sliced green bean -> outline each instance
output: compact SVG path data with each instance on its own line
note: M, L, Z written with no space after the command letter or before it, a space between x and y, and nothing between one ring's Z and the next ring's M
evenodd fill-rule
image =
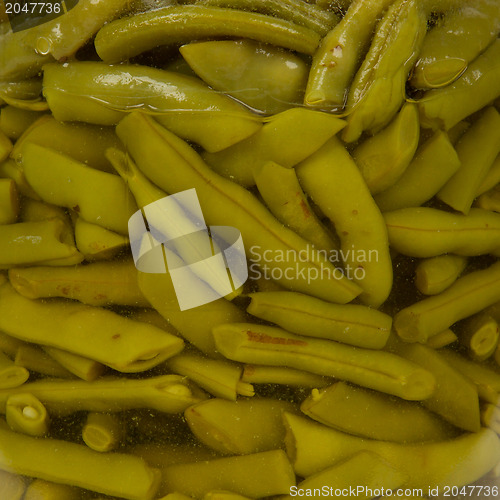
M226 93L255 110L268 114L278 113L297 105L301 101L307 77L308 67L303 59L289 51L250 40L224 40L200 42L194 42L181 46L179 50L183 57L198 76L214 89ZM301 1L302 5L308 5ZM233 77L237 74L238 78Z
M0 130L0 162L3 162L9 155L11 151L13 146L12 143L8 137Z
M242 381L242 369L239 365L223 360L213 360L194 354L181 353L167 361L166 366L175 373L186 376L198 385L216 397L225 398L232 401L236 401L237 396L241 395L246 396L254 396L254 391L253 386L249 383Z
M127 372L143 371L151 368L182 350L183 344L182 340L150 325L129 320L110 311L74 302L56 301L47 302L30 300L17 293L9 284L0 286L0 329L13 336L27 341L55 347L101 362L117 370Z
M12 140L17 140L34 122L40 118L41 113L36 111L25 110L12 106L5 106L0 113L0 130L8 137Z
M95 40L95 46L98 54L105 62L115 62L129 58L160 45L169 45L188 42L194 39L212 38L233 36L241 38L248 38L312 55L319 44L320 36L314 31L291 22L260 14L236 10L198 5L183 5L163 8L121 19L108 24L99 31Z
M499 325L497 321L487 313L480 313L469 318L462 322L457 330L460 341L467 349L471 358L479 361L483 361L491 357L496 350L499 339Z
M19 341L21 343L15 348L14 358L15 364L28 370L34 372L51 377L58 377L66 379L71 379L75 377L70 371L65 368L58 362L38 347L25 342ZM5 341L4 337L1 342Z
M218 325L212 329L217 349L225 356L236 361L277 366L284 366L307 371L321 375L335 377L410 400L420 400L430 397L435 387L434 377L426 370L419 367L415 364L387 352L368 350L345 345L333 341L314 339L295 335L279 328L247 323Z
M19 197L15 181L11 179L4 179L0 178L0 224L11 224L17 221L19 213Z
M463 119L487 105L500 95L500 89L498 82L500 71L500 40L496 40L486 51L472 62L462 76L452 84L440 89L433 89L426 93L422 99L418 101L421 121L422 126L432 128L442 128L446 130L451 128Z
M495 187L496 185L500 183L500 154L498 154L492 165L485 176L476 192L476 196L479 196Z
M221 7L226 7L260 13L287 20L315 31L323 36L338 22L338 18L333 12L324 10L311 3L307 3L300 0L198 0L196 4Z
M500 187L496 187L486 192L477 198L475 204L478 208L489 211L500 212Z
M23 366L16 366L14 362L2 351L4 351L0 341L0 389L16 387L24 384L29 377L29 372Z
M448 254L426 259L419 262L415 271L415 284L418 290L425 295L435 295L443 291L455 282L467 265L467 260L465 257L451 254Z
M424 207L417 208L404 208L384 213L391 247L401 253L414 257L428 258L448 253L452 253L463 256L475 256L495 252L500 248L500 218L499 214L478 208L472 208L468 215L452 213L436 209Z
M482 425L491 429L497 433L497 435L500 435L500 409L494 405L490 404L485 404L482 409L481 416Z
M36 397L29 393L21 392L8 397L5 408L5 414L7 423L12 430L36 437L43 437L49 431L50 419L45 407Z
M456 149L461 165L457 172L453 175L437 194L438 198L457 211L467 214L470 208L482 181L486 175L496 157L500 152L500 115L494 107L489 107L462 137L458 143Z
M307 477L344 460L361 451L372 451L408 477L405 488L421 488L426 491L437 486L441 488L446 485L463 486L480 478L494 466L500 458L500 441L494 432L488 429L483 429L476 433L467 433L455 439L432 443L401 444L360 438L346 434L293 414L285 413L285 424L287 428L287 436L285 442L288 454L298 475Z
M112 451L118 447L123 436L124 426L119 416L107 413L90 412L87 416L85 423L82 429L82 436L83 440L88 447L96 451L103 452Z
M299 180L304 190L332 222L340 239L341 256L347 276L363 289L360 299L364 304L377 307L385 301L392 286L392 267L386 230L382 215L375 203L357 166L339 139L333 137L315 153L300 164L296 169ZM309 288L306 293L312 294Z
M500 32L500 6L497 1L487 0L475 0L471 2L466 2L463 8L446 12L443 20L430 30L426 36L410 81L414 88L432 88L444 86L450 84L464 72L469 64L494 41Z
M302 335L333 340L360 347L375 349L381 349L387 341L391 330L392 318L382 312L360 305L341 305L329 303L309 296L292 292L260 292L248 294L252 301L247 309L250 314L270 322L274 323L291 332Z
M345 142L355 142L365 130L372 134L377 133L391 121L405 100L405 84L411 69L418 55L426 30L426 17L421 4L415 0L396 0L387 10L377 27L371 46L365 59L357 73L351 86L347 100L347 124L342 136Z
M32 100L40 97L42 90L42 83L40 78L31 78L33 79L21 80L0 80L0 100L5 96L16 99L25 100Z
M447 329L439 333L428 339L425 345L433 349L440 349L453 343L457 341L458 339L457 335L450 329ZM478 395L481 397L481 394Z
M478 312L500 300L500 263L496 263L484 270L472 272L459 279L447 289L439 294L424 299L399 311L395 316L393 325L395 330L402 339L408 342L424 342L430 337L448 328L456 322Z
M8 431L3 423L0 427L0 436L2 444L2 453L0 457L0 469L59 483L77 486L104 494L113 495L130 500L152 500L159 486L160 476L158 471L147 466L142 459L121 453L103 454L94 451L82 445L66 441L51 439L39 439Z
M268 398L239 399L233 402L222 399L214 398L197 404L187 409L184 414L191 431L202 443L223 454L231 454L246 455L280 448L285 434L282 419L282 412L287 411L294 411L294 406L286 401L279 401Z
M253 248L254 258L262 262L264 249L270 249L288 257L282 261L273 260L267 264L270 269L279 271L278 282L285 286L333 301L344 303L352 300L360 291L358 286L339 274L337 269L321 256L311 255L304 262L290 261L301 252L308 252L308 243L290 230L282 227L279 223L253 195L240 186L217 175L207 166L192 148L148 117L139 113L133 113L120 122L117 128L118 134L145 175L167 193L177 192L187 189L195 188L207 223L232 226L238 228L246 245ZM312 279L305 277L309 272L318 278L323 275L324 279ZM290 274L290 267L297 267L300 272Z
M265 163L272 161L286 168L291 168L315 152L330 138L345 126L345 122L335 116L301 108L293 108L267 119L262 129L252 136L225 150L214 154L206 153L201 155L211 168L221 175L247 187L255 185L254 172ZM282 147L285 142L288 147Z
M466 131L470 128L471 124L469 121L462 120L446 132L450 141L453 146L458 142Z
M354 0L350 5L345 15L340 21L323 39L314 56L305 95L304 103L309 106L316 106L326 108L339 108L343 107L351 81L363 57L368 49L371 37L379 16L390 4L392 0L379 0L368 2L360 0Z
M36 479L31 482L26 490L23 500L81 500L82 496L82 491L81 489L63 484L46 481L40 479Z
M376 392L348 385L342 382L338 382L321 390L313 389L309 397L302 402L301 411L311 418L325 425L350 434L377 440L398 442L403 443L445 440L457 434L452 427L417 404L405 401Z
M33 190L26 180L24 174L20 165L13 160L9 158L0 164L0 175L5 178L13 179L16 183L16 188L21 194L34 200L40 200L40 198Z
M294 169L285 167L273 162L268 162L254 169L254 177L258 190L266 204L275 217L286 226L293 230L306 240L310 241L317 249L328 251L335 249L337 245L334 236L321 222L311 207L301 187ZM280 186L280 190L276 190L276 186Z
M65 65L52 64L44 66L44 94L56 119L60 121L81 121L102 125L115 125L131 111L138 108L153 114L158 121L178 135L200 144L208 151L216 151L226 148L258 131L261 126L261 119L230 98L211 89L198 79L184 75L139 65L119 65L111 66L101 62L86 62L69 63ZM211 128L206 127L207 118L211 123Z
M277 384L295 387L318 388L326 386L330 383L330 378L304 371L286 367L255 365L246 364L243 369L242 380L244 382L254 384Z
M26 483L26 479L16 474L14 474L1 470L0 471L0 495L2 499L9 500L23 500L27 484Z
M47 354L70 372L80 378L87 381L92 381L97 379L106 371L106 367L102 364L98 362L57 348L45 346L43 349Z
M47 267L15 268L10 271L9 280L18 293L30 299L61 297L77 300L85 304L97 306L121 305L137 307L148 307L149 303L144 298L137 285L137 270L130 259L120 261L95 263L80 267L65 268Z

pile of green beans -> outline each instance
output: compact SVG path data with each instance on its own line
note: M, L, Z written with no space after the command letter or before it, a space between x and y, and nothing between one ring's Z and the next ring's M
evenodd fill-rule
M493 0L84 0L52 20L14 32L0 9L0 500L236 500L309 496L364 487L370 499L389 489L398 498L427 498L448 493L498 498L500 477L500 2ZM198 264L222 251L214 230L228 226L241 232L249 278L237 287L230 272ZM202 236L196 208L172 202L169 216L155 210L167 196L194 189L209 232ZM174 270L183 270L183 286L195 300L207 294L214 301L182 309ZM148 233L136 241L137 214L143 213ZM151 250L137 261L137 246ZM172 241L160 245L158 234Z

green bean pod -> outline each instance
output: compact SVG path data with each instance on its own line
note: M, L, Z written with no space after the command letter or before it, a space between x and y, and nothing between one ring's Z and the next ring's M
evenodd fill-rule
M286 48L307 54L312 55L319 44L320 36L316 32L288 21L260 14L236 10L198 5L166 7L112 22L101 29L96 36L95 45L98 54L105 62L115 62L129 58L160 45L169 45L188 42L194 39L229 37L249 38L258 41Z
M342 305L325 302L309 296L292 292L259 292L249 294L251 301L246 311L257 317L276 324L291 332L302 335L333 340L360 347L375 349L383 348L390 334L392 322L391 317L377 310L360 305Z
M409 256L424 258L433 257L447 253L452 253L463 256L475 256L495 252L500 248L500 218L499 214L478 208L472 208L467 215L452 213L426 207L404 208L384 213L391 247L395 250Z
M0 80L0 101L5 96L16 99L25 100L35 99L41 96L40 95L42 90L42 83L40 78L33 78L24 80L12 79Z
M81 489L63 484L47 481L40 479L34 479L28 486L23 500L81 500L82 496L82 491Z
M496 263L484 270L472 272L459 279L447 289L439 294L424 299L399 311L395 316L393 321L394 329L401 338L407 342L422 342L448 328L456 322L478 312L500 300L500 263Z
M468 65L492 43L500 32L500 6L496 1L486 0L476 0L472 2L466 2L463 8L446 12L443 20L430 30L426 36L412 75L410 82L413 87L423 89L440 87L450 84L466 70Z
M25 143L22 152L22 160L23 170L28 182L44 201L60 206L71 208L81 215L87 221L123 234L127 234L129 217L137 210L134 200L122 179L115 175L99 171L85 165L55 151L32 143ZM42 171L39 167L40 163L46 165ZM60 189L63 184L65 189Z
M297 105L301 100L307 77L308 66L304 60L297 55L279 48L256 42L252 40L244 39L242 40L220 40L201 42L194 42L181 46L179 51L195 73L213 89L226 93L255 110L268 114L278 113ZM309 5L301 1L301 5ZM275 4L282 4L279 0Z
M245 364L243 370L242 381L251 384L278 384L293 387L320 388L327 386L331 382L330 378L304 371L286 367L258 365Z
M342 276L338 276L338 270L325 259L314 254L297 263L295 256L309 251L308 243L290 230L282 227L279 223L254 196L242 187L219 176L208 167L192 148L148 117L139 113L133 113L119 123L117 127L117 134L124 142L139 167L146 176L166 192L170 193L195 188L207 223L232 226L240 230L244 244L252 248L253 257L258 261L264 259L263 252L269 250L284 255L293 254L282 261L275 259L269 263L272 270L279 269L280 276L276 281L285 286L333 301L344 303L350 301L359 294L359 287ZM298 267L298 272L290 274L290 267ZM311 280L310 275L325 278Z
M27 370L51 377L58 377L66 379L71 379L75 377L70 371L65 368L58 362L38 347L26 342L18 341L21 343L15 347L14 360L16 366L22 367ZM4 335L0 342L4 344L6 335L5 337ZM7 342L12 343L12 336Z
M265 452L248 455L224 458L189 464L170 465L162 470L163 486L160 490L161 493L178 492L200 499L211 490L229 490L235 493L252 498L258 498L289 493L291 486L295 485L295 476L292 468L283 450L274 450Z
M97 379L106 371L106 367L102 364L94 360L83 357L57 348L45 346L43 349L48 355L63 367L67 369L71 373L84 380L88 381L92 381Z
M291 168L296 165L319 149L326 141L338 132L345 126L345 122L335 116L301 108L293 108L266 119L263 128L250 137L225 150L214 154L204 153L202 157L212 169L221 175L247 187L255 185L254 171L266 163L272 161L286 168ZM282 147L285 142L288 147Z
M363 290L360 298L364 304L377 307L385 301L392 286L392 267L386 230L383 218L370 193L357 166L340 141L334 137L315 153L300 164L296 169L299 180L305 191L332 222L340 239L341 255L347 276L359 285ZM310 290L305 292L311 294Z
M215 398L197 404L187 409L184 413L185 418L192 432L202 443L223 454L231 454L246 455L280 448L285 434L281 415L285 411L294 411L294 406L288 402L265 398L239 399L233 402L222 399Z
M71 223L70 218L64 209L41 201L29 198L24 198L21 206L20 219L24 222L34 222L45 221L51 219L58 219L71 229Z
M139 307L148 307L149 303L144 298L137 285L137 271L131 260L108 262L99 262L80 267L65 268L47 267L15 268L10 270L9 280L18 293L30 299L60 297L73 299L89 305L98 306L121 305Z
M479 196L494 188L498 184L500 183L500 154L498 154L492 165L486 174L479 187L476 192L476 196Z
M288 454L298 475L307 477L344 460L361 451L370 451L378 455L400 472L407 475L408 479L403 486L410 488L421 488L426 491L437 486L441 489L444 485L464 486L480 478L494 466L500 458L500 441L494 432L488 429L483 429L476 433L468 433L453 439L439 442L407 444L393 443L360 438L346 434L293 414L285 413L285 424L287 428L287 435L285 439Z
M54 300L50 302L30 300L20 295L8 283L0 286L0 329L13 336L27 341L55 347L101 362L117 370L125 372L135 372L149 369L181 351L183 347L182 340L150 325L129 320L110 311L77 303Z
M5 415L8 426L14 431L36 437L42 437L48 433L50 422L50 418L45 407L36 397L29 393L21 392L8 397L5 407Z
M487 50L472 62L462 76L452 84L442 88L430 90L418 102L422 127L439 128L448 130L454 126L463 119L487 105L500 95L500 90L498 83L500 72L500 40L496 40Z
M387 127L374 136L366 139L352 151L352 155L372 195L382 192L394 185L401 177L409 165L417 149L420 133L418 113L416 106L412 103L407 103Z
M442 292L455 282L467 265L467 260L465 257L451 254L448 254L430 258L420 261L417 265L415 272L415 284L418 290L425 295L435 295Z
M67 228L61 220L53 219L39 222L26 222L4 225L0 225L0 268L8 268L21 265L75 265L82 261L83 257L68 239Z
M350 4L345 15L340 21L323 39L318 49L314 55L304 100L305 105L332 108L343 107L350 84L361 60L369 46L371 35L379 17L391 2L387 0L379 0L368 2L356 0Z
M153 114L158 121L178 135L198 143L210 152L226 148L258 131L261 126L261 121L257 116L228 97L212 90L197 78L140 65L120 65L110 66L101 62L73 62L66 65L51 64L44 67L44 94L56 119L60 121L81 121L102 125L115 125L131 111L138 108ZM206 123L207 118L211 121L211 127L207 130Z
M224 360L214 360L194 354L181 353L166 362L166 366L172 371L181 375L186 376L200 387L204 389L215 397L224 398L236 402L237 396L241 395L246 396L254 396L253 386L249 383L242 381L242 367Z
M188 384L185 378L177 375L164 375L146 379L132 379L108 377L104 377L92 382L79 380L43 379L25 385L21 388L0 390L0 411L4 412L8 399L14 395L21 393L29 393L39 399L51 414L68 415L78 411L103 412L118 412L129 409L145 408L166 413L180 413L190 406L201 401L207 396L195 386Z
M117 496L130 500L152 500L159 486L160 476L158 471L147 466L143 460L137 457L120 453L102 454L89 449L85 446L66 441L51 439L39 439L8 431L3 423L0 427L0 437L2 444L2 453L0 457L0 469L59 483L81 487L100 493Z
M0 164L0 174L2 178L8 178L14 180L16 183L16 188L21 194L34 200L40 200L40 198L33 190L26 180L23 172L19 165L13 160L9 158Z
M453 175L437 194L439 199L457 211L467 214L470 208L482 181L486 175L496 157L500 152L500 115L494 107L489 107L462 137L458 143L456 149L461 165L457 172Z
M497 321L487 313L479 313L463 321L460 325L457 331L459 335L460 342L467 348L470 357L478 361L483 361L491 357L496 350L499 339L499 325Z
M15 181L11 179L4 179L0 178L0 224L11 224L17 221L19 213L19 197Z
M293 230L306 240L310 241L316 248L328 251L336 248L335 238L321 222L311 207L299 183L295 170L291 168L286 168L274 162L269 162L255 168L254 177L258 190L266 204L275 217L286 226ZM280 186L280 190L276 190L276 186Z
M85 423L82 429L82 436L83 440L88 447L99 452L106 452L114 450L118 447L123 436L124 428L123 424L119 417L115 415L107 413L90 412L87 416Z
M3 352L5 351L0 341L0 389L5 389L20 386L25 383L29 376L29 372L23 366L16 366L14 362Z
M40 112L21 109L13 106L7 105L0 111L0 129L10 140L18 140L21 136L35 121L39 119L41 115Z
M479 208L486 210L497 212L500 212L500 188L496 187L481 195L476 201L474 205Z
M413 0L396 0L387 10L377 27L371 46L365 59L357 73L351 86L347 100L347 124L342 136L345 142L355 142L365 130L375 134L390 122L405 100L405 84L409 73L418 55L426 30L426 17L420 2Z
M25 478L22 477L16 474L12 474L6 471L0 470L0 495L2 499L9 500L22 500L27 486Z
M447 329L429 338L425 344L428 347L435 349L440 349L453 343L457 341L458 339L457 335L450 329ZM481 397L481 394L478 395Z
M405 401L376 392L348 385L341 381L321 390L313 389L309 397L302 402L301 411L311 418L323 424L343 432L371 439L404 443L446 440L456 435L452 427L417 404Z
M434 377L426 370L393 354L387 352L368 350L345 345L335 342L298 336L278 328L247 323L218 325L212 329L217 349L227 358L242 362L289 367L327 376L331 376L409 400L421 400L431 396L435 388Z

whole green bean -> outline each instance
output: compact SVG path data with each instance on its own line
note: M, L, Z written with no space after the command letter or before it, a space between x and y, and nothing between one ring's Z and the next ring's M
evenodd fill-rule
M199 40L206 38L233 36L243 38L248 38L286 48L307 54L313 54L319 43L321 37L316 32L293 23L265 15L242 11L197 5L167 7L121 19L108 24L99 31L95 40L95 46L98 54L105 62L115 62L132 57L157 46L189 42L194 39Z
M5 411L6 421L9 427L14 431L36 437L42 437L47 434L50 424L50 418L44 405L34 396L28 392L19 392L8 397L5 407Z
M335 377L409 400L420 400L430 397L435 388L434 377L426 370L419 367L415 364L390 353L357 348L332 341L315 339L295 335L279 328L247 323L218 325L212 329L217 349L226 357L236 361L294 368L312 372L321 375Z

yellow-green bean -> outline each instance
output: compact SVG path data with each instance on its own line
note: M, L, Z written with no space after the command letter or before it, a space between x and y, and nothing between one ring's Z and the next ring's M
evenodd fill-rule
M71 223L70 218L63 208L30 198L26 198L22 200L20 218L24 222L34 222L52 219L60 219L67 226L71 229Z
M50 423L50 418L44 405L34 396L28 392L21 392L7 397L5 408L5 415L8 426L14 431L36 437L42 437L46 435L49 429Z
M18 192L15 181L11 179L4 179L0 178L0 224L11 224L17 221L19 213L19 199Z
M33 344L20 341L20 344L15 348L14 358L15 364L28 370L51 377L58 377L66 379L70 379L75 378L73 374L41 349Z
M29 484L24 497L23 500L81 500L82 496L82 491L81 489L63 484L47 481L40 479L36 479Z
M45 346L43 349L48 355L71 373L84 380L88 381L92 381L98 378L106 371L106 367L102 364L98 362L57 348Z
M451 254L447 254L422 260L418 263L415 272L415 284L418 290L425 295L434 295L443 291L455 282L467 265L467 258L460 256Z
M123 436L124 430L124 425L119 416L107 413L90 412L87 417L82 429L82 436L83 440L88 447L96 451L104 452L112 451L118 447Z
M5 106L0 112L0 130L8 137L13 140L18 140L25 131L27 129L41 116L40 112L21 109L13 106Z
M4 353L4 349L0 340L0 389L10 388L20 386L29 378L29 373L27 369L21 366L16 366L14 362Z
M497 433L497 435L500 435L500 408L494 405L490 404L485 404L482 409L481 416L482 425L491 429Z
M21 500L23 499L27 484L26 483L26 479L16 474L12 474L6 471L0 470L0 498L7 500Z
M35 99L40 97L42 89L42 83L40 78L31 78L33 79L21 80L0 80L0 101L5 96L16 99L27 100Z
M19 164L18 164L13 160L9 158L0 164L0 176L3 178L8 178L12 179L16 182L16 186L18 190L21 194L34 200L40 200L40 198L33 190L26 180L23 172Z
M492 356L496 349L499 338L499 325L497 321L488 314L483 312L466 319L462 322L457 330L460 341L467 349L471 358L482 362Z
M457 341L458 339L457 335L450 329L445 330L429 338L425 344L428 347L435 349L439 349L446 346L451 344ZM481 394L478 395L481 397Z
M249 500L249 498L229 491L219 490L215 490L207 493L203 496L203 500ZM167 499L170 500L175 500L173 499Z
M242 377L243 382L254 384L279 384L294 387L319 388L326 386L331 382L331 379L305 371L293 369L293 368L273 366L257 365L250 365L244 365Z
M476 196L480 196L481 194L485 193L493 188L500 183L500 154L498 154L492 165L485 176L476 192Z
M9 155L11 151L13 146L11 141L10 140L4 132L0 130L0 163L4 161Z
M500 185L484 193L478 197L475 203L475 206L482 209L491 211L500 212Z

